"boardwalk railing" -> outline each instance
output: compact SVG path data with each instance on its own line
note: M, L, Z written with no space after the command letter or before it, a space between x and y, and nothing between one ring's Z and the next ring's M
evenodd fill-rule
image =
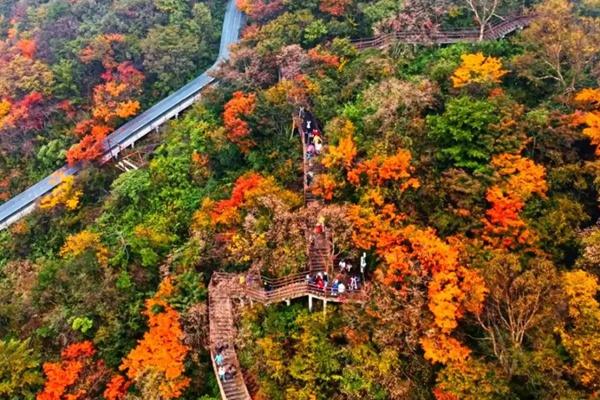
M226 346L223 352L225 365L234 367L237 373L225 381L217 378L221 395L224 400L247 400L251 398L242 373L235 348L235 333L233 303L234 299L253 304L254 302L266 305L302 297L309 296L309 308L313 297L324 301L324 306L326 302L353 303L363 303L366 299L367 290L363 288L357 291L340 294L333 292L330 288L322 289L308 282L306 278L308 270L280 278L269 278L258 275L247 275L218 272L213 273L209 287L209 321L210 343L212 362L215 373L218 378L218 367L214 361L216 346Z
M474 42L478 41L480 37L480 33L478 29L451 29L448 30L428 32L422 31L400 31L387 33L370 38L353 40L352 43L357 49L376 48L386 47L392 43L397 42L407 44L448 44L460 42ZM484 33L483 40L493 40L501 38L528 25L532 20L534 16L526 15L512 17L495 25L490 26Z
M237 8L234 0L229 0L224 19L218 59L212 67L178 90L160 101L144 112L121 126L108 136L105 143L106 151L100 161L104 163L117 156L121 151L129 146L133 146L137 141L183 111L194 103L200 96L202 90L215 79L208 73L223 60L229 58L229 46L238 41L239 33L243 20L241 12ZM36 207L39 199L50 192L61 183L63 177L77 174L82 169L81 165L70 166L64 166L6 202L0 205L0 230L4 229L21 218L32 212Z

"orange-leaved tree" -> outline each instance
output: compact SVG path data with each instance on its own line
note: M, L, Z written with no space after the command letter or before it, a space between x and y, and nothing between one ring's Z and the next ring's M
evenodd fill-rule
M184 342L184 334L179 319L179 314L167 301L174 291L174 287L170 278L166 278L161 283L155 295L146 301L144 314L148 319L149 329L135 347L122 362L119 369L126 372L128 378L132 380L144 395L160 393L162 399L174 399L179 397L188 386L191 380L184 375L185 366L184 361L190 349Z
M85 341L78 343L74 343L66 347L61 354L61 360L57 362L47 362L43 364L43 369L47 378L43 389L36 397L37 400L79 400L99 397L99 382L105 381L110 372L105 366L102 360L94 360L94 356L96 352L93 345L90 341Z
M319 6L320 11L335 16L342 16L346 11L348 7L352 4L352 0L321 0Z
M600 155L600 89L597 88L593 89L588 88L582 90L576 95L575 100L582 105L586 106L586 110L575 114L574 122L578 125L585 125L583 132L590 140L593 145L596 146L595 150L596 156Z
M534 240L534 236L519 215L527 202L534 194L544 198L548 189L545 177L545 168L531 160L516 154L504 153L493 157L492 164L495 170L495 177L498 182L487 190L486 199L491 206L486 212L486 217L482 221L484 225L483 239L493 246L509 248L517 246L531 245Z
M353 206L350 210L349 217L354 226L353 241L357 247L365 250L373 249L382 261L375 274L378 281L402 295L410 288L414 277L426 278L429 283L427 288L428 308L433 317L433 322L424 328L428 334L421 338L421 343L427 359L435 363L461 363L468 357L470 350L451 335L458 325L458 321L468 312L476 314L480 312L487 290L482 279L477 272L461 265L459 257L459 246L440 239L433 229L403 223L405 216L397 213L394 206L388 203L378 207Z
M348 172L347 177L349 182L356 186L360 185L366 178L366 184L373 186L380 186L389 181L401 182L399 189L403 191L409 188L418 188L419 184L418 180L412 177L413 168L410 164L412 156L408 150L402 149L397 150L396 154L389 156L377 156L360 162Z
M230 141L239 146L243 152L247 152L254 145L254 141L249 137L250 131L248 123L241 118L252 114L256 106L256 96L254 93L246 94L240 91L236 91L233 96L224 106L224 110L223 117L224 125L227 131L227 137Z
M144 75L129 62L124 62L106 71L101 75L104 82L94 87L93 101L91 109L92 119L82 121L75 126L74 133L83 140L71 147L67 153L67 160L70 166L80 161L90 161L98 158L105 152L105 140L109 133L122 121L137 114L140 109L140 103L135 98L141 94Z
M131 384L131 382L121 375L115 374L108 383L105 390L103 394L106 400L124 400L126 396L128 390Z
M489 56L484 56L482 52L471 54L463 54L461 57L462 63L454 72L451 78L454 88L460 88L472 84L486 85L499 83L501 78L508 72L503 69L500 59Z

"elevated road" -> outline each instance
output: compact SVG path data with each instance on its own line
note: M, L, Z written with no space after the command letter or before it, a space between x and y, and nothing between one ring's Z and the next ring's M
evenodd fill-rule
M218 59L208 70L169 96L160 101L140 115L121 126L108 137L106 144L107 151L102 158L103 163L115 157L124 149L130 146L149 133L190 106L198 99L203 88L213 82L214 78L209 75L210 71L223 60L229 58L229 46L238 41L243 19L242 13L235 7L235 0L229 0L224 20ZM11 224L34 210L40 198L47 194L60 184L62 176L74 175L82 169L77 165L72 167L64 166L0 206L0 230L6 229ZM447 44L461 42L474 42L479 40L479 31L472 29L437 31L428 36L423 36L421 32L394 32L366 39L352 40L353 45L358 49L375 48L384 48L395 42L410 44ZM516 16L490 27L484 34L483 40L495 40L527 26L534 16Z
M243 21L243 15L237 8L234 0L229 0L224 18L218 58L210 68L187 84L123 125L110 134L106 140L106 152L100 160L104 163L117 156L124 149L131 146L150 132L154 130L193 104L200 96L201 91L215 79L209 74L221 61L229 58L229 46L238 41L240 31ZM0 230L4 229L24 216L32 212L36 207L39 199L50 192L61 183L61 177L77 174L82 168L79 164L71 167L65 165L0 206Z

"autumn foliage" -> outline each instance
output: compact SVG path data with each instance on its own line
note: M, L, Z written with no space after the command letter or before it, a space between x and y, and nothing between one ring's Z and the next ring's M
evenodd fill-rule
M63 205L67 210L73 210L77 208L79 204L79 201L83 193L81 190L75 188L75 180L74 176L71 175L67 176L63 176L56 178L60 180L60 184L49 194L41 199L40 204L40 209L52 209L59 205Z
M96 86L93 93L93 102L91 112L93 118L79 122L73 131L77 136L82 138L80 142L71 147L67 153L67 160L70 166L80 161L94 161L104 154L106 137L121 121L137 114L140 109L139 101L133 99L140 94L144 78L143 74L130 63L126 62L120 64L102 74L103 83Z
M106 400L121 400L125 399L128 389L131 385L131 382L127 380L121 375L114 375L108 383L105 390L103 394Z
M61 361L44 363L43 368L45 374L47 378L43 389L36 397L37 400L81 400L94 397L94 390L98 383L102 381L106 378L108 371L104 364L101 360L94 361L93 357L96 352L92 343L88 341L68 345L61 353Z
M496 171L498 183L487 190L486 199L491 206L486 212L486 217L483 221L484 225L484 239L494 246L509 248L515 246L521 246L530 245L534 237L520 216L527 200L536 194L544 198L548 189L545 179L545 169L531 160L515 154L501 154L493 158L492 163Z
M586 125L582 132L591 140L592 145L596 146L596 156L600 155L600 89L588 89L590 88L581 90L574 99L581 104L588 106L589 110L576 114L574 123Z
M356 186L360 185L362 181L366 180L366 183L371 186L380 186L391 181L400 182L399 189L403 191L409 188L419 188L419 181L411 176L413 169L410 164L411 160L411 156L410 152L404 149L398 149L396 154L389 156L377 156L360 162L348 172L347 177L349 182Z
M342 16L346 11L348 7L352 4L352 0L321 0L319 6L320 11L329 14L333 16Z
M600 285L596 276L581 270L577 270L564 273L563 284L568 303L568 313L571 320L570 329L558 329L563 345L572 357L572 363L569 371L585 386L596 391L600 389L600 382L598 378L600 374L600 305L597 300L597 294L600 289Z
M460 88L472 84L478 84L483 85L499 83L501 78L508 72L502 68L502 62L497 58L489 56L484 56L483 53L476 53L472 54L465 54L461 56L462 63L455 71L451 78L454 88Z
M253 19L258 20L266 19L274 15L283 9L283 0L236 0L236 4L237 8L249 16Z
M86 230L84 230L78 233L68 236L60 251L60 255L63 257L77 257L89 251L93 252L99 264L106 266L108 263L108 256L109 254L107 249L101 242L100 235L96 233Z
M224 107L223 119L224 125L227 131L227 137L230 141L239 146L242 151L247 152L254 144L253 140L248 137L250 133L250 129L247 122L242 119L242 117L251 115L255 109L256 103L256 94L245 94L238 91L233 94L232 98L227 102Z
M350 168L357 154L357 149L352 136L353 126L352 128L348 127L349 134L341 138L337 146L333 145L328 147L327 153L321 162L325 167L329 168L342 167L346 169ZM346 122L351 126L351 121Z
M144 335L137 345L127 356L123 361L119 369L126 372L128 378L138 383L148 374L156 374L158 381L158 388L161 398L168 399L178 398L190 383L190 379L184 376L185 365L184 361L190 349L183 343L184 333L179 322L179 315L176 310L171 307L167 301L168 297L173 293L173 284L168 277L160 285L158 290L154 296L146 301L144 314L148 319L149 330ZM121 386L120 380L112 383Z
M433 324L428 327L427 334L420 340L427 359L444 364L451 363L462 363L468 356L470 351L456 339L450 336L457 327L460 319L467 313L480 313L487 290L482 279L477 272L461 265L459 258L459 250L455 245L441 240L432 229L403 223L405 217L397 213L394 206L387 204L379 208L379 212L372 208L353 206L350 212L350 218L354 226L353 239L356 246L363 249L374 249L384 262L376 272L377 279L385 285L396 290L402 295L409 287L412 277L428 277L430 281L427 291L429 300L428 307L433 317Z

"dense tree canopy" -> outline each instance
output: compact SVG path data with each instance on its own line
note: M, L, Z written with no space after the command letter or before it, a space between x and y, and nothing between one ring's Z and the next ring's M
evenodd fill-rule
M90 162L78 176L55 176L59 186L40 201L39 210L0 232L0 397L10 399L216 399L220 396L210 357L208 287L213 272L260 273L272 279L306 271L319 226L325 226L334 264L344 259L356 267L364 252L365 304L328 304L326 313L309 311L305 299L251 308L233 301L236 349L252 398L273 400L322 399L596 399L600 390L600 234L598 204L600 189L600 24L597 1L542 0L525 2L342 0L310 1L238 0L236 5L248 15L241 39L215 73L219 85L208 88L193 106L136 146L148 150L127 172ZM93 161L102 151L101 142L110 132L213 62L224 3L169 0L78 1L22 1L0 3L0 197L3 201L62 162ZM497 40L445 45L403 45L358 50L349 39L406 30L426 41L445 29L476 29L480 34L525 6L536 16L528 27ZM300 108L310 111L323 144L305 160L296 117ZM304 181L312 180L305 193L319 201L304 205ZM316 173L304 177L304 167Z

